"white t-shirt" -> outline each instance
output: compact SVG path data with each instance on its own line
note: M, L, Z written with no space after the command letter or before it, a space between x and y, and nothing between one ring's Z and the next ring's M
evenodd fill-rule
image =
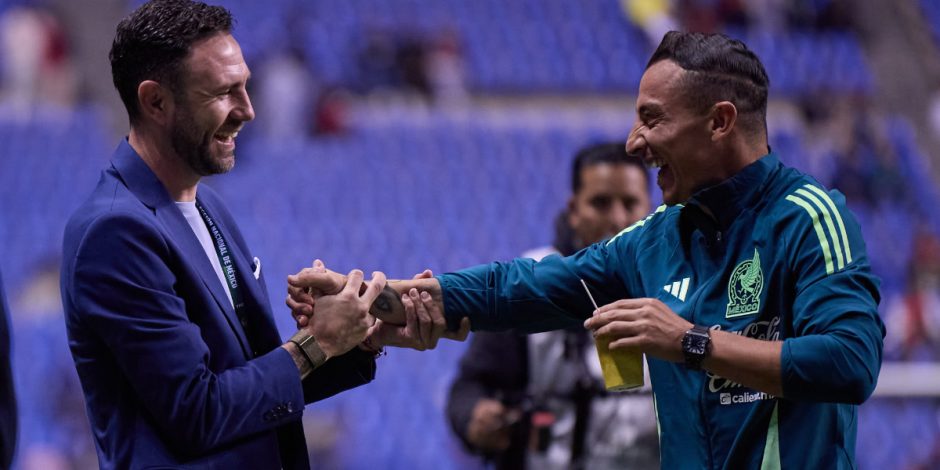
M216 249L211 236L205 223L196 206L196 200L188 202L175 202L175 203L186 219L200 243L216 273L231 304L234 305L228 285L220 263Z

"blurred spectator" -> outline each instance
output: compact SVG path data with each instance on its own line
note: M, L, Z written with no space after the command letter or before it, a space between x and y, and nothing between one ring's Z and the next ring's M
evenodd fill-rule
M922 233L915 238L913 256L910 262L907 292L901 297L896 297L890 300L886 308L886 316L887 335L885 339L885 354L888 359L912 361L940 361L940 243L935 236Z
M648 385L641 393L609 393L604 386L595 347L589 332L580 327L525 336L510 332L478 332L473 334L469 348L461 362L459 376L452 386L448 402L448 414L453 430L471 450L494 460L498 469L563 470L630 468L635 470L659 468L657 429ZM555 254L569 256L589 245L611 237L649 212L648 177L642 161L628 155L622 142L588 147L577 154L572 171L572 192L567 209L555 220L556 238L552 246L527 251L523 256L536 259Z
M679 18L680 23L685 30L706 33L714 33L723 31L726 26L736 26L743 27L747 25L747 16L739 0L679 0L678 6Z
M817 4L818 8L816 11L815 24L816 28L820 30L835 29L849 30L853 24L852 20L853 8L855 5L852 0L815 0L813 3Z
M786 21L786 25L789 29L804 30L848 29L851 25L851 0L782 0L781 18Z
M338 135L346 133L349 127L349 94L346 90L339 88L330 88L321 93L314 111L312 135Z
M707 33L723 32L728 28L745 28L774 33L785 33L791 30L834 29L848 29L851 25L851 0L621 0L622 7L632 21L645 31L651 43L658 44L666 32L675 29Z
M873 207L883 202L896 205L908 203L910 198L898 166L896 152L885 131L886 126L883 117L875 113L869 101L862 96L850 96L832 100L822 99L830 105L815 106L803 104L809 127L822 123L819 127L825 130L815 137L824 140L837 169L831 172L831 184L855 204L864 204Z
M834 187L832 182L835 174L838 169L839 162L836 156L846 152L852 137L847 113L846 126L840 126L842 122L835 119L835 105L838 101L831 95L823 93L815 93L803 97L798 103L798 110L797 117L800 121L805 143L807 147L805 166L798 169L814 176L817 180L829 187Z
M310 127L309 120L317 91L315 82L304 63L300 51L294 51L274 56L261 66L258 81L257 101L256 105L258 126L268 139L277 139L305 136Z
M88 469L97 467L97 459L80 384L68 350L68 341L64 323L61 319L63 314L59 286L58 257L49 257L37 263L39 272L32 276L13 301L16 313L13 324L18 339L15 352L20 365L17 370L17 383L31 392L18 397L21 420L21 442L17 467L26 470Z
M683 29L685 30L710 34L720 32L721 26L717 14L715 2L705 2L701 0L682 0L679 2L678 19Z
M393 36L385 32L373 31L367 34L364 48L360 53L358 58L361 81L365 92L394 86L397 82L396 59L396 46Z
M0 17L0 54L4 58L2 99L6 105L11 107L15 117L27 119L36 104L45 103L69 108L74 105L77 93L78 77L68 55L66 34L61 25L51 14L43 11L25 8L12 8Z
M17 429L17 409L13 386L13 379L10 360L11 340L7 314L7 306L3 288L2 275L0 273L0 469L9 469L12 462L16 443Z
M424 43L420 38L414 37L407 37L400 41L395 54L395 62L400 81L403 87L418 92L427 97L431 97L431 86L428 79L426 66L427 54Z
M671 16L672 0L621 0L621 6L627 18L644 31L651 44L659 44L666 33L679 28L678 22Z
M464 65L457 35L452 33L447 33L438 38L429 52L426 62L426 73L436 101L444 105L455 105L464 104L467 99L467 92Z

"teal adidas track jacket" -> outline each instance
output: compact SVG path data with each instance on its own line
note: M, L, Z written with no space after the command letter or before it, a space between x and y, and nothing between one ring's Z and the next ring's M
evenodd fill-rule
M823 189L814 179L783 165L773 152L717 186L696 194L686 206L663 207L613 238L566 258L554 255L537 262L527 259L493 263L439 276L448 324L454 330L463 316L470 317L474 330L518 329L529 333L577 326L594 310L579 281L586 280L600 306L624 298L657 298L692 323L768 341L783 341L781 362L784 397L768 396L703 371L687 371L683 364L648 358L660 432L663 469L854 469L858 406L872 394L881 367L884 326L877 312L879 280L872 275L860 229L840 193ZM699 206L707 206L716 217L708 217Z

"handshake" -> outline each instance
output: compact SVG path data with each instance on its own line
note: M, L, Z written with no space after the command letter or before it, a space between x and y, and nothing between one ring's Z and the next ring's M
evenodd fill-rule
M464 341L470 332L470 319L463 318L458 332L448 331L443 311L441 286L428 269L411 280L387 280L382 272L373 272L371 281L364 281L363 271L353 270L347 276L329 270L317 259L311 267L288 277L288 294L286 302L299 329L314 337L328 358L343 354L357 346L365 350L376 351L387 346L409 348L421 351L435 348L440 338Z

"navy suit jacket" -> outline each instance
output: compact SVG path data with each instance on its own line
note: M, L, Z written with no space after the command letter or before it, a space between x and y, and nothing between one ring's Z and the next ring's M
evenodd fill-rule
M11 339L7 321L7 307L3 289L2 276L0 276L0 469L8 469L11 465L15 449L17 425L17 414L10 360L10 353Z
M302 382L290 354L284 349L273 318L262 275L256 279L254 259L232 217L216 193L200 184L196 198L215 219L231 249L249 319L253 350L207 254L163 185L125 139L120 145L90 198L74 213L65 229L61 287L70 348L81 381L101 469L185 468L190 469L309 469L301 418L304 405L371 381L374 376L374 357L358 348L323 365Z

